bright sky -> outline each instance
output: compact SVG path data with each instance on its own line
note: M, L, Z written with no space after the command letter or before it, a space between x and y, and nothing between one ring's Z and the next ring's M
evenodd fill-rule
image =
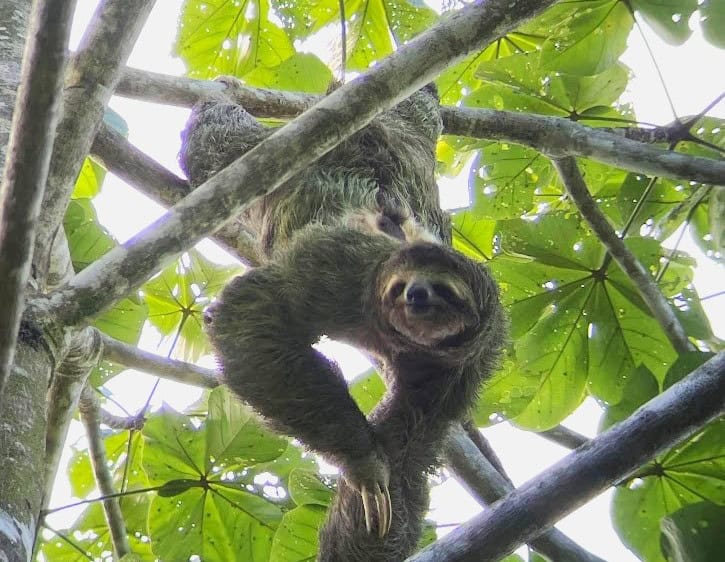
M698 112L725 90L725 73L713 71L723 62L723 54L705 42L698 30L685 46L675 48L663 43L644 25L644 33L660 65L678 116L690 115ZM114 97L110 104L129 124L129 141L169 168L181 174L177 161L179 134L188 114L187 110ZM534 435L519 431L505 423L484 431L516 484L524 482L564 456L568 451ZM122 242L156 219L164 210L109 174L100 195L94 201L101 222ZM168 74L183 74L183 64L171 55L181 0L165 0L157 3L129 61L130 66ZM611 527L608 512L611 493L605 493L560 522L558 527L585 548L610 561L635 562L636 558L623 547ZM635 28L623 60L635 72L625 99L634 103L638 119L663 124L673 121L673 116L639 32ZM452 478L433 489L432 516L440 524L459 523L479 512L480 508ZM140 373L127 373L108 384L115 398L131 411L141 408L155 379ZM692 253L698 260L695 283L702 296L722 291L722 270L701 254L688 239L682 249ZM169 402L180 410L195 400L198 392L183 385L162 381L154 403ZM588 400L564 424L586 435L594 436L601 411L592 400ZM71 45L75 47L96 4L96 0L79 0ZM460 206L460 196L467 193L466 177L444 182L442 195L452 208ZM725 315L714 313L725 306L725 298L707 300L713 326L720 337L725 337ZM358 354L336 353L346 373L359 373L367 364ZM51 505L56 506L72 502L62 468ZM159 335L152 329L144 331L141 346L164 355L168 350L159 344ZM230 258L209 242L201 248L212 259L226 263ZM51 519L51 524L61 527L68 523L69 511ZM68 440L71 444L84 433L76 423ZM724 102L710 114L725 116ZM207 358L206 366L213 366L211 359ZM691 27L698 27L694 16ZM69 457L66 450L63 467ZM129 375L135 382L128 385Z

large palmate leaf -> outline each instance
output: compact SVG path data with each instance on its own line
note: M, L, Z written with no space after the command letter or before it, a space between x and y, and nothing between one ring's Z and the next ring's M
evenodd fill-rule
M627 38L634 22L626 4L615 0L586 0L570 3L559 3L535 21L539 28L547 31L547 39L541 51L541 64L544 68L577 75L595 75L616 64L620 56L625 50Z
M621 400L628 377L635 366L644 365L662 380L675 354L668 340L641 300L636 290L614 264L604 271L600 269L605 250L595 236L572 215L550 214L531 220L499 221L501 253L488 263L500 285L504 302L510 315L514 365L511 369L516 375L491 381L492 394L508 414L517 411L515 422L533 429L545 429L558 423L579 405L587 390L603 400L614 403ZM658 249L656 241L638 244L633 241L629 247L645 263L651 262ZM505 404L514 397L516 401L513 410ZM484 412L491 413L490 405Z
M725 420L721 419L711 424L688 441L660 457L652 465L641 470L636 478L625 485L618 487L614 495L612 512L615 528L625 544L647 562L664 562L665 558L660 546L660 530L662 520L686 506L706 501L719 506L725 506Z
M258 67L273 68L295 53L292 43L283 29L269 19L269 0L245 0L238 2L223 0L186 0L183 6L174 52L185 61L189 76L201 78L214 78L219 75L244 76L253 69Z
M163 335L178 334L179 350L186 360L195 360L209 349L208 341L203 332L203 311L213 298L233 275L241 271L239 266L220 266L208 260L196 250L191 250L143 286L143 293L149 308L149 322L157 328Z
M167 408L149 420L143 430L146 442L143 463L151 485L161 486L150 507L157 515L150 520L149 533L154 545L154 551L161 559L180 560L196 554L204 560L220 560L239 559L260 561L268 559L273 537L282 516L278 503L284 491L261 484L248 471L249 467L272 461L287 451L287 442L264 429L224 388L212 390L209 400L209 413L205 421L195 424L187 417Z
M684 43L692 33L689 24L690 16L696 11L698 4L697 0L632 0L632 6L663 40L676 45Z

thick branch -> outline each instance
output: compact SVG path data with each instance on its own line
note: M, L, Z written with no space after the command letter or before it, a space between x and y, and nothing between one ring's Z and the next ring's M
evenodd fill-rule
M445 134L516 143L533 148L553 158L568 156L581 156L634 172L681 180L717 184L725 184L725 161L692 156L652 147L617 133L585 126L564 118L484 109L475 109L443 106L441 110ZM158 103L191 107L199 99L223 94L256 116L282 118L298 115L322 98L312 95L243 87L227 89L220 83L164 75L126 68L116 94Z
M216 371L208 369L189 363L159 356L114 339L101 333L101 339L103 343L104 358L127 367L150 373L163 378L204 388L214 388L220 384L220 378Z
M2 410L2 398L13 360L27 282L29 277L36 226L48 171L57 121L66 50L75 3L64 0L44 0L35 3L25 48L20 88L17 96L7 153L7 159L0 184L0 271L2 275L0 286L0 400L0 413Z
M601 131L561 118L482 109L453 108L443 107L442 112L445 133L450 134L511 142L531 147L554 159L562 159L568 156L582 156L629 171L688 181L717 184L725 184L725 161L691 156L657 148L610 133Z
M448 465L453 471L456 477L469 491L474 499L484 508L505 496L515 488L481 453L479 448L468 436L467 431L458 425L452 428L447 440L445 452ZM604 562L602 559L583 549L559 530L552 528L529 542L529 546L553 560L560 562Z
M183 251L217 229L220 223L239 211L244 204L269 193L372 120L377 114L405 98L427 83L446 67L512 29L551 4L553 0L494 0L467 6L424 33L381 62L364 75L335 91L301 116L292 121L194 191L165 215L125 244L114 249L75 276L71 281L52 293L47 312L58 316L66 325L75 325L99 313L135 288Z
M118 132L103 122L93 143L91 150L107 169L155 201L166 207L170 207L177 203L192 190L187 181L177 176L134 146ZM242 227L240 221L232 220L223 225L214 235L214 240L229 251L238 255L243 262L249 265L259 264L257 245L250 235Z
M63 115L58 125L42 207L42 219L38 229L33 260L36 278L44 282L48 274L50 256L55 238L62 235L62 221L74 185L102 118L106 106L119 79L121 69L128 57L155 0L106 0L100 3L75 55L71 59L66 76L63 103Z
M685 378L637 410L632 416L596 437L539 475L448 535L409 559L416 562L472 561L485 562L498 560L554 524L558 520L659 454L694 434L706 424L721 415L725 409L725 352L721 352Z
M126 527L118 498L112 497L115 492L113 484L113 478L108 467L105 446L100 432L101 412L98 398L90 387L84 386L79 405L81 419L85 427L89 446L89 455L99 491L104 498L103 506L117 560L131 553Z
M580 171L576 160L572 157L552 160L568 193L584 218L623 270L630 278L676 350L681 354L693 350L686 333L654 281L642 265L628 249L608 222L589 192Z

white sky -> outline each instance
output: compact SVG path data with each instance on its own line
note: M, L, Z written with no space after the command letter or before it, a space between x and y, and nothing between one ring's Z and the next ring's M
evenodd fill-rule
M644 32L658 60L678 115L696 114L725 89L725 73L714 70L723 67L723 54L705 42L698 31L683 47L672 47L663 43L643 24ZM179 134L188 114L187 110L114 97L110 105L129 123L129 141L173 171L181 174L177 161ZM568 451L534 435L517 430L505 423L484 431L516 484L526 481L566 455ZM163 0L156 4L129 61L130 66L168 74L183 74L183 64L171 55L181 0ZM109 174L100 195L94 201L101 222L122 242L156 219L164 210ZM611 527L608 514L611 492L607 492L561 521L557 526L582 546L610 561L633 562L638 559L623 547ZM623 60L636 74L625 96L626 101L633 101L639 120L662 124L672 121L673 117L650 59L643 45L640 33L635 28ZM441 524L462 522L477 513L481 508L451 479L433 489L432 516ZM141 408L155 379L135 371L117 378L109 384L116 398L131 412ZM699 253L688 239L681 249L691 252L698 260L695 283L702 296L723 290L723 270ZM600 410L593 400L588 400L564 423L587 436L595 436ZM162 398L180 409L196 400L197 390L163 380L154 402L159 405ZM96 4L96 0L79 0L71 43L75 47ZM717 298L706 302L717 335L725 338L725 315L721 314L725 299ZM468 193L465 177L445 182L443 195L458 193L450 199L450 207L460 206L460 194ZM64 470L60 470L51 506L63 505L71 502ZM365 361L357 354L336 354L347 373L356 373L365 368ZM144 331L141 346L164 355L168 349L160 347L158 334L150 328ZM210 243L203 243L202 249L210 259L226 262L230 258ZM65 512L51 519L51 524L65 526L71 513ZM83 432L75 423L68 443L73 443ZM710 114L725 116L725 102ZM205 366L214 366L208 357ZM70 452L65 452L63 466Z

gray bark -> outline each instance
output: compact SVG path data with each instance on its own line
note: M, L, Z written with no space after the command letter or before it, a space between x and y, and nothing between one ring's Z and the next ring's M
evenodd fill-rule
M2 396L12 362L29 275L37 220L47 177L55 130L58 117L66 50L75 3L67 0L44 0L35 3L25 50L21 84L16 100L11 132L7 147L6 161L0 182L0 268L3 278L0 288L0 302L4 304L0 309L0 414L2 410Z

